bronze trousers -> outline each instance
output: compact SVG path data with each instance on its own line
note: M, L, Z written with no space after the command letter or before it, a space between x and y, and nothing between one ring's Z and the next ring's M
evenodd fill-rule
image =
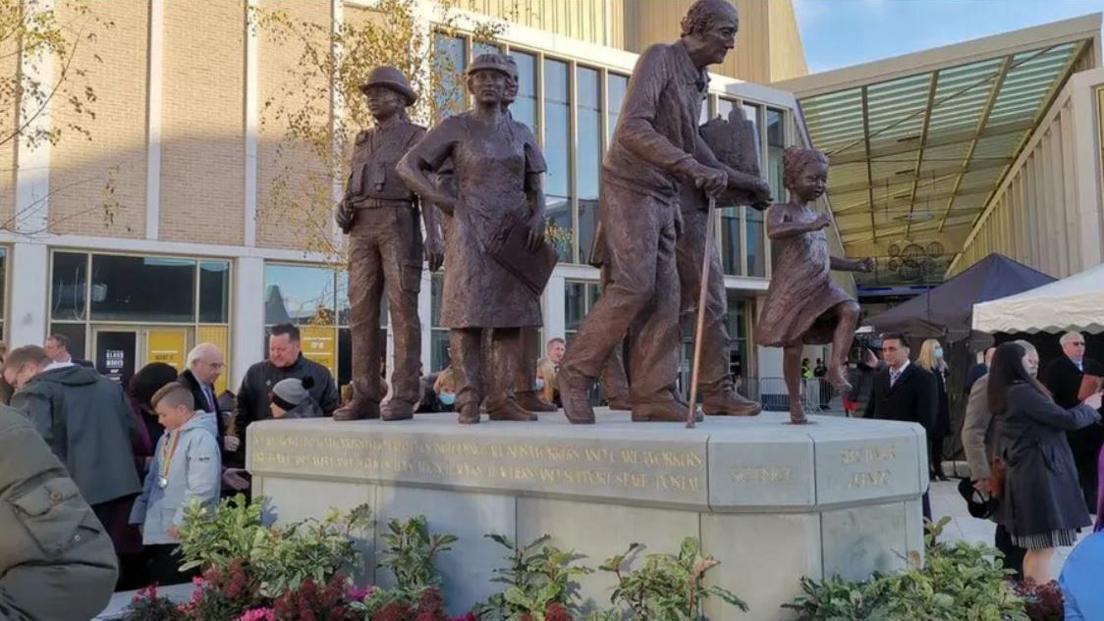
M630 396L634 404L669 402L675 385L680 352L679 285L676 263L675 197L665 200L608 183L603 189L600 216L606 239L610 283L584 321L566 354L562 367L593 379L599 377L614 351L628 334L628 374L631 379Z
M710 258L710 271L705 304L705 319L703 328L701 358L698 387L705 394L723 387L731 381L729 366L729 336L727 332L727 297L719 248L714 243ZM681 318L696 331L696 308L699 301L702 273L708 212L696 209L686 209L682 211L683 229L677 243L677 263L681 295Z
M515 380L513 389L516 393L534 390L537 371L537 364L540 357L540 338L537 327L525 327L520 329L520 335L517 349L519 358L516 365Z
M379 378L382 358L386 352L386 345L381 336L380 317L382 296L386 289L394 344L394 368L392 372L392 398L416 404L420 396L419 377L420 373L421 333L418 306L423 257L423 248L417 210L411 207L385 207L357 210L353 226L349 234L349 278L350 322L352 342L352 378L356 397L378 403L382 397Z
M520 338L521 329L517 328L452 328L449 333L453 367L458 371L456 406L458 411L470 403L483 404L487 410L495 410L513 398L519 360Z
M624 362L624 354L625 344L623 340L621 344L616 345L602 371L600 384L606 400L622 399L629 400L629 385ZM610 287L609 269L608 265L603 265L600 271L600 282L603 292Z

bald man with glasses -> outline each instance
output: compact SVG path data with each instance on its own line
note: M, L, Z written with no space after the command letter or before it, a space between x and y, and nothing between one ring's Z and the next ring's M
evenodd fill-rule
M1074 407L1082 401L1079 396L1084 375L1104 377L1104 367L1098 362L1086 356L1086 340L1080 332L1067 332L1060 339L1063 355L1048 363L1042 375L1043 383L1052 394L1055 403L1064 408ZM1097 505L1097 458L1104 441L1104 427L1096 424L1079 430L1068 432L1067 436L1077 468L1080 485L1090 513L1094 513Z

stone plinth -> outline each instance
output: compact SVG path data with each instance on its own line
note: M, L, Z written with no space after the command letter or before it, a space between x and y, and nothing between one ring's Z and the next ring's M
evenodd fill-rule
M482 535L495 532L526 542L548 532L557 545L589 555L585 563L594 567L633 542L645 543L651 552L675 552L683 536L695 536L722 564L711 573L712 579L742 596L752 608L739 619L772 620L790 618L779 606L799 594L800 576L863 578L873 571L899 568L909 552L922 553L921 496L928 482L924 431L914 424L814 416L815 425L787 425L788 415L768 412L754 419L709 418L692 431L679 424L631 424L625 414L602 412L597 426L571 426L561 414L543 415L539 422L457 425L453 414L420 415L413 421L390 423L367 421L339 423L326 419L261 422L248 427L248 466L254 477L254 494L270 497L279 520L324 516L328 508L370 503L377 519L374 541L365 542L370 554L389 519L425 514L433 530L456 534L461 540L439 561L446 597L457 614L495 591L491 571L502 564L503 549ZM582 579L584 597L605 606L614 580L610 574L596 573ZM390 578L368 566L363 572L383 585ZM711 619L736 618L735 613L712 612Z

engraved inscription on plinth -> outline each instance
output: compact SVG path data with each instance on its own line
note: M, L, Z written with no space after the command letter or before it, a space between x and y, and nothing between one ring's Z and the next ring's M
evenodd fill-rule
M736 509L746 510L750 507L811 507L816 503L813 476L814 444L806 434L793 434L785 441L769 438L761 432L751 431L733 439L713 439L710 443L710 506L717 511Z
M916 473L919 443L915 435L847 441L828 441L817 444L818 503L823 504L921 493Z
M658 441L623 443L585 439L515 437L499 435L489 437L472 434L429 432L381 431L380 427L362 428L355 435L335 425L332 433L320 433L318 429L298 430L287 424L251 426L249 470L268 475L354 479L390 483L420 484L454 488L506 490L523 493L648 501L664 505L707 505L705 444Z

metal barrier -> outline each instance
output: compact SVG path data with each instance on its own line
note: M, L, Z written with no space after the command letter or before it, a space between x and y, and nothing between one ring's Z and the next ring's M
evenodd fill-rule
M807 413L820 414L841 414L843 410L842 398L838 391L824 378L801 379L801 402L803 410ZM748 393L755 392L749 388L747 392L741 389L741 393L762 403L765 410L774 411L789 411L789 397L784 378L778 377L765 377L756 379L752 378L744 381L745 385L753 385L759 393L755 396Z

